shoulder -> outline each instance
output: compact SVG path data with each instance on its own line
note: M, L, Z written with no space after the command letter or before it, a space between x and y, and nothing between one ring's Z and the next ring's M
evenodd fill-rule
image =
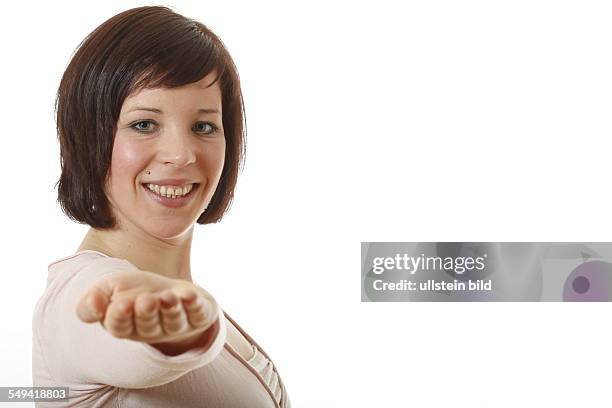
M99 260L104 260L108 262L119 262L130 263L124 259L116 258L109 256L101 252L92 250L83 250L75 253L71 255L65 256L56 260L52 261L48 266L48 270L57 269L63 267L67 265L82 264L88 263L92 261Z
M48 285L57 280L64 280L72 278L81 271L88 270L90 277L118 270L129 269L138 269L131 263L124 259L112 257L97 251L89 250L84 250L68 256L63 257L52 262L48 266Z
M54 310L59 311L55 306L62 303L76 302L74 298L96 281L105 276L117 271L138 269L127 260L112 257L92 251L81 251L69 256L63 257L54 261L49 264L46 285L37 302L34 309L34 320L48 319Z

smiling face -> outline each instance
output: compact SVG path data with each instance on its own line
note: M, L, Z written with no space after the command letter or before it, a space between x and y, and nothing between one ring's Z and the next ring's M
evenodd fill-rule
M122 105L114 141L110 171L106 184L106 193L112 206L120 228L137 228L160 239L176 238L188 232L209 203L217 187L223 168L226 147L222 119L222 98L218 82L207 88L215 77L214 72L195 83L171 89L163 88L145 89L127 97ZM168 198L160 196L155 190L168 195L170 184L181 188L181 192L189 191L184 198ZM160 187L150 186L154 191L146 187L150 182ZM172 181L163 181L169 179L184 179ZM191 183L195 186L188 190Z

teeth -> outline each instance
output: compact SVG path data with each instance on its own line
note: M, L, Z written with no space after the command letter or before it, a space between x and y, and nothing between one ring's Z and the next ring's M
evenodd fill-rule
M151 184L146 184L147 188L152 191L159 195L170 198L174 198L183 196L189 193L193 188L193 184L188 184L181 187L169 186L162 186Z

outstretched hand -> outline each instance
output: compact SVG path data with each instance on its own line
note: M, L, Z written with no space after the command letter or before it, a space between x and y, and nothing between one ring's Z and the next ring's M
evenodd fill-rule
M91 287L82 297L78 303L76 312L80 320L87 323L101 322L102 326L115 337L150 343L164 343L185 340L205 331L218 318L218 308L215 301L200 288L187 281L169 278L147 271L120 271L103 278Z

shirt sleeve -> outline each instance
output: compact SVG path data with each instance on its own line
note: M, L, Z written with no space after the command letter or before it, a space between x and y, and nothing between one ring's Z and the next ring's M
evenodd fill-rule
M67 276L58 276L51 294L48 298L40 319L44 322L39 328L39 338L44 348L45 358L51 372L56 379L73 383L89 383L104 384L124 388L147 388L162 385L173 381L191 371L212 362L222 351L226 338L226 324L224 314L217 303L219 328L216 337L206 346L195 348L176 356L168 356L147 343L114 337L102 327L101 323L84 323L77 316L76 307L81 296L98 280L116 271L135 267L128 262L117 258L99 258L89 262L78 271Z

